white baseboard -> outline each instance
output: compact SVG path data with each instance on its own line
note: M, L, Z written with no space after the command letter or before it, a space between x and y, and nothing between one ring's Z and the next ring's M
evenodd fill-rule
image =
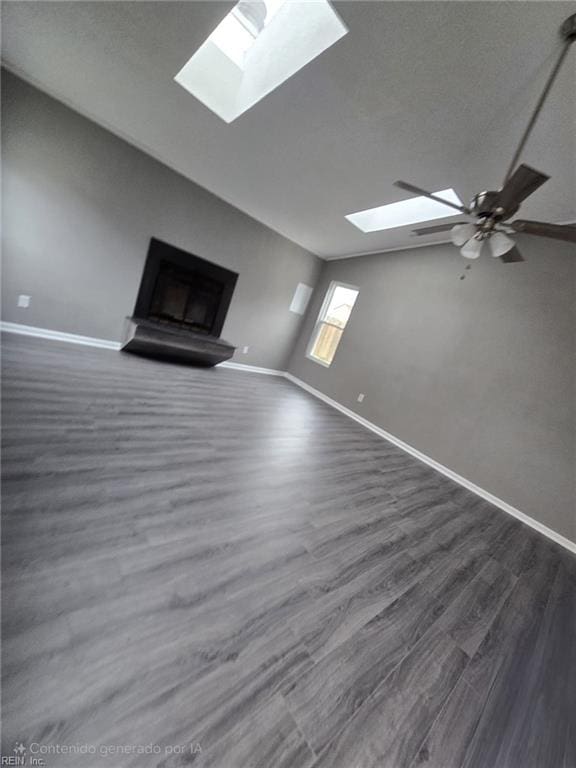
M284 377L287 373L284 371L262 367L254 366L246 364L237 363L232 361L225 361L217 365L218 368L228 368L245 372Z
M286 371L272 369L227 361L217 366L252 373L256 373L283 377L371 431L467 489L572 552L576 554L576 543L572 541L517 509L503 500L490 493L408 444L369 421ZM0 321L0 331L52 340L84 345L118 351L122 347L119 342L50 330L20 324Z
M284 376L290 381L363 426L382 438L390 442L419 460L505 512L509 514L570 551L576 554L576 543L517 509L503 500L473 483L430 457L369 421L288 372Z
M77 344L119 351L122 345L119 342L74 334L15 323L0 321L0 331L22 335L36 337L51 340Z

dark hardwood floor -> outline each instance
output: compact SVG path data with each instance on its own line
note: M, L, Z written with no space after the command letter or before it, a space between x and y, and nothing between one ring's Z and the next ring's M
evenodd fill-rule
M255 768L576 768L576 562L573 556L282 379L222 369L199 370L78 346L10 336L3 338L3 754L7 756L20 741L29 750L72 748L72 754L43 754L47 768L98 766Z

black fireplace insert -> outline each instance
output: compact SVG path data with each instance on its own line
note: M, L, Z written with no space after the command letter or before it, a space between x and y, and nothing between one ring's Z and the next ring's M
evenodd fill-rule
M176 328L219 338L238 277L236 273L156 239L151 238L146 263L134 311L134 318L148 320Z

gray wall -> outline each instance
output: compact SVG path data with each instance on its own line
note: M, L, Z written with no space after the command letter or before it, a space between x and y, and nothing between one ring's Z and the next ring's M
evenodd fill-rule
M238 362L284 369L302 318L288 311L298 281L313 285L320 269L319 259L68 108L10 74L3 71L3 320L118 341L125 316L132 312L151 235L238 272L239 278L222 336L238 346L250 345L249 354L235 353ZM29 309L16 308L18 293L32 296ZM190 142L195 141L191 125Z
M527 263L507 265L486 256L474 263L465 280L458 279L466 264L455 248L445 245L330 262L325 266L289 367L294 375L473 482L576 542L576 421L575 410L576 249L570 244L525 237L518 239ZM360 294L332 366L329 370L305 358L305 350L324 295L331 279L359 286ZM367 396L361 405L356 400L360 391Z

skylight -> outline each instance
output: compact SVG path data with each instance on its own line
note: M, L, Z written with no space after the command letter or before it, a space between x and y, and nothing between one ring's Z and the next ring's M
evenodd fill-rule
M227 15L210 36L209 40L213 42L220 50L224 54L239 67L243 69L245 55L256 39L256 36L245 26L233 11Z
M365 233L377 231L445 218L457 215L454 210L424 196L420 196L346 215L346 219ZM435 195L455 204L463 205L453 188L434 192Z
M246 55L258 37L276 14L279 9L287 0L264 0L260 2L251 1L238 3L211 34L208 39L212 42L241 69L244 69Z
M175 77L176 81L226 122L231 122L345 35L347 30L327 0L241 0L226 16Z

